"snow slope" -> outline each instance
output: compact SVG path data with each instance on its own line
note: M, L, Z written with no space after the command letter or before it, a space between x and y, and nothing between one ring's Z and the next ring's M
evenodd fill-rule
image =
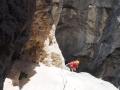
M8 77L5 81L4 86L4 90L118 90L118 89L108 82L104 81L100 79L98 79L87 73L82 73L84 72L78 73L72 72L62 69L54 67L49 67L45 66L42 64L40 64L40 66L35 67L33 73L33 70L28 69L27 68L25 72L28 74L28 78L24 78L21 80L20 81L19 85L20 89L18 89L18 86L14 87L11 85L11 81ZM35 73L36 72L36 74L34 74L33 76L34 71Z

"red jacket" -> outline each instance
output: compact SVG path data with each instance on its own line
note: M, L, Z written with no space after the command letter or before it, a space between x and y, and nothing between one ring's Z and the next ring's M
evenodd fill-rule
M79 65L77 64L75 64L74 61L71 61L69 64L71 68L75 68Z

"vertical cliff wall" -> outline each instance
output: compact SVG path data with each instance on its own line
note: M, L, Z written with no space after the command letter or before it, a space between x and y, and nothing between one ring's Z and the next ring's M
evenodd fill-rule
M118 66L114 68L115 63L112 67L112 63L111 65L106 64L109 62L110 63L115 60L110 59L112 58L106 59L106 58L109 54L113 52L118 46L119 48L120 38L120 26L119 28L120 22L120 0L64 0L63 2L63 6L59 22L57 28L56 33L56 37L61 50L62 50L63 55L65 58L67 63L73 59L79 59L81 62L78 71L86 71L91 73L95 75L96 76L101 77L101 75L103 75L102 77L110 76L115 73L114 71L119 68ZM107 71L106 73L105 71L104 74L107 73L107 75L106 76L102 74L103 70L103 63L104 65L104 66L110 70L108 75ZM113 70L109 69L112 68Z
M17 59L21 50L25 43L28 39L30 26L31 22L32 22L33 16L35 9L35 1L33 0L0 0L0 90L2 90L3 86L3 83L6 76L8 72L11 67L13 62Z

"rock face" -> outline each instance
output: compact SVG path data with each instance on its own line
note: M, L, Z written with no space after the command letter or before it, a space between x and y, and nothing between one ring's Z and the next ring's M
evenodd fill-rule
M20 56L20 60L24 61L35 62L42 62L48 66L52 66L53 65L59 67L63 67L64 65L64 59L59 48L55 38L55 34L56 26L58 22L60 14L62 7L62 0L36 0L36 8L35 15L32 26L30 27L32 27L30 31L30 35L29 39L24 48L21 55ZM57 50L54 50L55 49Z
M120 90L120 48L116 48L116 49L112 54L108 55L108 57L103 61L105 62L101 64L101 68L99 72L97 71L96 75L103 78L103 79L112 83L115 85L116 85L116 88L117 86Z
M6 76L8 72L11 67L13 62L18 58L19 54L20 53L22 48L27 40L28 40L29 32L30 25L32 21L35 9L35 1L33 0L0 0L0 90L4 89L3 88L3 83Z
M109 77L114 76L116 84L114 85L118 86L118 82L119 72L119 63L116 61L120 60L113 59L111 58L111 54L115 59L116 57L112 55L115 53L113 51L116 49L118 53L120 51L115 48L118 48L120 45L119 46L120 40L120 4L120 0L64 0L63 2L63 6L59 22L57 28L56 32L56 36L59 46L62 51L64 57L65 57L67 63L73 59L79 59L81 62L78 71L85 71L89 72L98 77L103 77L104 79ZM106 57L111 53L110 57ZM117 59L119 57L117 53ZM114 61L114 67L113 65L112 61L113 63ZM106 68L107 70L109 72L106 72Z
M67 63L73 59L77 59L81 62L77 71L79 72L84 71L91 73L95 76L100 77L106 80L111 82L118 87L120 87L120 75L119 73L120 69L119 65L120 41L120 0L35 0L8 0L10 1L5 0L1 0L0 3L0 90L2 90L4 78L5 78L12 64L16 60L21 61L36 62L34 63L42 62L48 66L55 66L63 68L64 66L64 60L63 55L65 58ZM13 73L15 77L13 77L13 82L18 85L19 82L18 78L20 74L20 70L13 66L12 71L18 73ZM33 19L34 10L35 12L34 18ZM62 55L60 50L60 49L62 50ZM18 81L14 81L16 78ZM36 6L34 5L36 1ZM31 26L32 19L33 22ZM56 30L56 34L55 34L55 30ZM56 41L57 37L57 43ZM59 48L58 46L59 43ZM36 11L35 10L36 7Z
M10 72L13 86L14 85L18 85L19 83L19 78L21 70L15 66L16 64L17 61L32 62L36 63L43 62L45 65L50 66L56 66L62 68L64 68L65 64L64 63L64 59L63 57L56 41L55 34L56 27L59 20L60 13L62 9L63 0L38 0L34 1L30 0L24 1L25 0L17 1L12 0L8 2L3 1L3 5L6 4L7 6L4 7L4 6L1 8L5 8L8 6L7 11L4 13L8 13L6 14L7 16L10 12L10 17L8 17L8 22L5 21L5 25L3 22L3 27L1 23L1 28L4 30L1 39L0 47L3 52L0 52L1 57L0 58L2 62L0 62L1 67L1 76L5 76L1 78L0 79L2 79L0 84L2 88L2 84L4 80L6 74L8 70L7 69L12 65L13 61L14 63ZM33 14L35 10L35 13L34 17L33 19ZM6 30L8 29L12 30L10 31ZM6 45L6 47L4 48L2 47ZM16 59L17 57L17 60L16 62L14 62ZM30 27L31 22L32 20L32 24ZM4 17L6 21L6 19L4 16L3 19ZM18 65L20 64L17 65L20 67L22 67ZM35 9L35 7L36 8L36 12ZM8 27L5 27L7 26L8 24ZM3 41L6 40L6 42ZM3 13L5 12L0 12ZM2 24L2 19L1 22ZM36 1L36 5L35 3ZM30 32L29 30L30 28ZM10 33L10 37L9 35ZM6 38L5 36L6 34ZM25 43L26 41L26 45Z

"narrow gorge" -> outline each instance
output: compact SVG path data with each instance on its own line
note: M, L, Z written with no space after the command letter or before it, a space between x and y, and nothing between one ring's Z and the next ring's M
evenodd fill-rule
M34 63L38 64L40 62L49 67L54 66L60 68L65 68L65 64L77 58L80 62L78 69L77 67L77 72L87 72L98 78L102 78L102 79L110 82L116 86L116 87L120 87L120 0L8 0L1 0L0 3L0 90L3 90L3 83L8 74L12 75L13 85L19 85L19 78L21 71L19 68L23 64L24 66L26 62Z

